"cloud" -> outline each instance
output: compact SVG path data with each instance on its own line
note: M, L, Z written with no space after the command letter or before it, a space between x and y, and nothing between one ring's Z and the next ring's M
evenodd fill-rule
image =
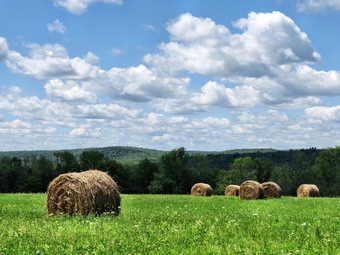
M252 87L250 86L237 86L234 88L227 88L222 85L215 82L210 81L204 85L201 89L201 93L199 93L192 98L192 101L198 104L225 107L252 107L260 102L260 92Z
M340 72L334 70L326 71L317 71L308 65L321 61L321 57L314 49L307 35L299 29L292 19L279 12L265 13L256 13L252 12L245 18L237 20L232 24L242 32L233 34L225 26L217 24L209 18L199 18L187 13L180 16L166 24L172 41L160 44L160 54L147 54L143 60L160 73L177 74L183 71L200 74L210 77L212 82L202 86L200 93L194 92L190 102L183 103L184 107L180 113L206 111L207 107L198 109L198 105L226 107L252 107L256 105L266 105L278 108L292 109L315 106L322 103L318 96L339 95L340 81ZM163 108L168 112L178 112L169 108L178 109L183 100L177 99L167 100ZM213 81L213 79L221 81L225 85Z
M271 68L272 65L277 65L297 63L314 63L320 60L320 56L313 48L306 34L302 32L290 18L279 12L265 13L255 13L251 12L247 17L234 22L234 26L242 30L241 34L231 34L228 29L222 25L218 25L210 19L206 18L199 18L195 17L190 14L183 14L178 18L168 23L168 30L172 41L168 43L164 43L159 46L162 54L149 54L144 57L144 62L161 69L175 72L182 70L220 78L229 78L234 76L253 77L259 77L267 75L272 75Z
M227 118L226 118L206 117L204 118L199 118L192 120L189 121L184 127L188 129L196 130L208 130L206 131L213 129L224 129L229 128L231 127L231 123L229 119Z
M45 86L47 94L52 98L64 101L93 102L95 97L93 91L112 98L113 99L121 99L131 101L149 101L155 98L163 98L176 97L186 93L186 87L189 83L190 79L186 77L175 76L160 72L142 65L134 67L122 68L112 68L107 71L101 69L93 64L98 62L99 58L90 51L82 58L77 57L70 58L66 49L62 46L58 44L30 44L26 46L30 49L28 56L23 56L18 52L7 49L6 39L4 39L2 44L8 53L5 61L7 65L13 72L25 74L41 80L60 80L56 83L50 83ZM74 81L81 82L76 85L70 81ZM61 80L67 80L66 84Z
M139 139L143 137L150 140L154 144L160 146L164 146L172 148L182 146L185 144L192 146L192 148L202 148L202 144L206 145L205 149L212 148L218 144L225 143L225 138L230 136L228 134L231 124L229 119L225 118L205 117L206 118L199 117L194 119L181 116L173 117L168 117L162 114L151 113L137 121L132 127L131 132L143 135L138 138Z
M146 113L141 110L128 108L114 104L94 103L80 104L42 99L35 96L23 96L23 92L11 88L0 96L0 109L8 112L15 116L14 120L7 121L3 117L0 123L0 136L2 140L26 148L30 141L34 140L41 148L52 147L64 148L78 146L103 146L115 144L125 144L133 146L144 146L170 149L185 145L188 149L205 150L219 150L238 147L240 148L261 147L290 148L320 146L334 145L338 141L333 137L339 137L338 126L340 119L338 115L339 107L312 107L305 111L304 115L297 118L291 117L285 113L273 109L264 111L251 109L243 110L236 110L228 114L230 117L207 117L195 115L189 117L181 116L169 116L159 113ZM334 131L330 136L329 128ZM18 141L22 141L24 144L18 145ZM13 148L7 145L8 149Z
M326 107L322 105L321 96L340 96L340 72L335 70L325 71L314 69L309 65L318 62L321 58L312 45L306 34L301 31L291 19L279 12L267 13L251 13L245 18L233 23L240 33L231 33L226 26L217 24L212 19L195 17L185 13L167 24L170 41L161 43L158 54L145 55L143 64L124 68L114 67L106 70L94 65L100 60L92 51L81 57L71 58L65 48L58 44L28 44L29 53L24 55L9 48L5 38L0 37L0 58L13 71L43 80L46 97L28 96L17 86L11 87L0 93L0 110L4 111L0 118L0 138L8 148L17 144L27 149L33 139L39 148L102 146L115 144L170 149L182 146L192 149L214 150L218 149L259 147L292 148L300 147L329 146L339 142L340 106ZM290 116L287 109L306 108L303 113L299 110ZM217 107L233 109L216 109Z
M205 112L206 112L210 109L205 105L201 104L198 104L194 102L190 98L190 94L185 95L175 98L161 98L153 100L151 104L156 111L162 111L169 114L183 114L188 115L197 114Z
M106 95L114 99L121 99L140 102L143 101L149 101L155 98L161 98L176 97L181 94L185 93L185 88L190 81L188 78L172 77L167 75L163 76L155 71L148 68L144 65L138 65L140 66L125 68L113 68L108 71L103 71L97 79L84 83L85 87L96 91L101 94Z
M57 101L53 101L46 99L41 99L36 96L25 96L15 93L8 93L4 95L0 95L0 109L10 112L12 115L33 120L56 125L67 126L72 125L72 123L97 120L105 121L129 119L134 118L139 118L142 113L140 109L129 109L125 107L114 104L105 104L94 102L87 102L84 100L94 100L91 93L88 94L79 87L75 90L80 90L83 94L85 98L79 98L68 92L65 88L74 87L73 83L69 84L65 84L60 81L56 80L54 81L50 81L45 87L48 92L62 100ZM72 100L72 104L68 101Z
M26 57L15 51L9 51L6 60L6 64L12 71L32 76L37 79L45 79L56 78L65 79L84 80L96 77L99 70L97 66L93 66L83 59L78 57L69 59L67 51L64 47L58 44L47 44L43 45L35 44L31 44L27 46L30 50L29 57Z
M94 65L100 59L90 51L84 58L70 58L66 49L58 44L34 44L28 45L30 51L27 57L23 56L18 52L7 50L6 64L15 72L27 74L39 79L77 80L79 85L72 87L73 91L81 89L92 95L80 93L77 100L94 101L94 92L115 99L136 102L152 102L152 106L158 110L176 114L190 114L208 111L211 106L226 107L252 107L258 105L265 105L290 109L321 104L317 96L330 95L339 92L340 74L336 71L317 71L306 64L318 62L321 57L314 49L306 34L302 32L291 19L279 12L271 13L250 13L247 18L240 19L233 24L243 32L232 34L225 26L216 24L212 19L195 17L187 13L169 22L167 28L172 41L160 44L160 54L149 54L144 57L146 64L124 68L115 67L108 70L102 70ZM191 73L207 75L211 83L191 85L202 86L199 92L189 91ZM50 97L56 100L72 100L76 97L70 97L70 91L64 87L52 88L48 86ZM114 49L114 53L120 53L119 49ZM187 70L188 77L183 76Z
M248 110L244 111L235 111L236 120L233 126L233 131L236 139L243 139L244 144L248 147L252 145L256 147L293 148L304 146L310 147L315 146L315 141L314 136L309 136L310 132L306 133L306 130L310 128L304 121L303 119L293 119L286 114L274 109L262 111L252 111ZM235 142L240 144L240 142L235 141Z
M309 107L315 105L321 104L320 96L333 96L340 95L340 72L335 70L325 71L318 71L306 65L283 65L272 67L272 75L258 78L242 77L228 80L230 81L247 86L251 86L259 92L259 102L266 105L289 109Z
M55 117L61 118L59 117L67 115L65 113L66 108L59 103L52 103L51 101L44 99L40 99L36 96L28 97L15 95L0 96L0 109L6 110L10 112L14 116L24 117L32 120L41 119L52 119Z
M5 59L6 59L8 52L9 51L7 42L6 38L0 37L0 61L4 60Z
M182 14L182 15L176 19L168 23L167 27L170 34L172 40L176 41L195 42L199 41L206 45L218 45L222 41L227 40L229 35L229 31L226 27L221 25L217 25L214 21L209 18L200 18L192 16L190 13Z
M162 110L168 113L177 114L192 114L210 111L210 107L237 108L250 108L256 106L267 106L274 107L278 109L295 109L321 105L322 101L318 96L331 96L340 95L340 83L339 72L335 71L317 71L305 65L291 66L284 65L273 69L273 77L249 78L245 78L231 79L231 83L227 82L228 86L224 84L213 81L208 82L202 86L200 92L195 92L183 91L183 94L175 97L163 99L159 101L155 99L153 103L155 109Z
M272 127L275 132L279 130L282 127L284 131L284 127L290 122L288 115L277 110L271 109L264 111L253 112L248 110L246 111L235 111L234 113L238 121L238 124L247 129L251 129L253 131L259 130L263 128L265 128Z
M339 11L340 9L340 1L338 0L300 0L298 3L298 10L302 12L308 12L306 13L325 11L323 10L329 9L333 9L337 11Z
M141 26L144 30L149 31L158 32L158 29L152 25L150 24L142 24Z
M65 26L57 19L51 24L49 24L47 25L48 31L52 33L52 32L56 32L62 34L64 34L67 30Z
M16 120L5 122L0 122L0 128L3 129L28 129L32 127L31 123L23 122L21 120L17 119Z
M280 83L284 85L292 93L300 95L327 95L329 96L340 95L340 72L335 70L325 71L318 71L306 65L292 65L288 66L282 66L275 70L276 76L276 80Z
M113 120L128 119L133 118L137 118L141 116L141 110L133 109L129 109L116 104L95 104L93 105L78 105L74 110L73 108L74 114L78 117L88 119L92 119Z
M301 146L315 146L315 137L309 133L312 131L318 134L322 134L322 129L318 129L307 123L304 119L298 120L292 119L286 114L275 110L257 111L248 110L244 111L235 111L231 113L231 118L213 117L192 117L188 118L182 117L178 120L174 120L161 114L150 114L146 117L141 119L137 122L132 123L130 132L134 131L139 140L143 137L147 137L152 143L158 146L164 146L172 148L180 146L184 144L188 148L194 148L197 150L216 150L216 148L225 149L238 147L239 148L265 147L284 148L301 148ZM323 133L322 137L327 138ZM143 136L139 136L140 131ZM325 143L323 141L320 145Z
M69 135L79 137L100 137L102 134L101 129L99 128L88 129L84 128L74 128L76 129L72 129L69 133Z
M242 49L246 50L246 53L250 54L258 59L265 64L283 64L305 62L315 62L320 60L320 56L312 47L307 35L299 29L292 19L279 12L265 13L255 13L253 12L248 15L248 18L243 18L234 23L234 25L244 31L244 33L236 36L238 42Z
M80 15L84 13L87 9L89 5L97 2L101 2L113 4L122 4L122 0L54 0L55 5L58 6L65 8L65 9L73 14Z
M246 18L239 19L232 24L243 32L232 34L225 26L217 24L209 18L199 18L187 13L180 16L166 24L172 41L159 45L160 54L149 54L144 57L144 61L160 73L167 73L173 75L183 71L205 75L229 85L233 84L230 88L213 81L202 86L200 93L192 93L190 102L184 102L179 98L165 101L159 108L172 113L190 113L206 111L208 106L231 107L252 107L256 105L266 105L288 109L308 107L320 104L321 100L317 96L334 94L339 88L339 71L318 71L306 65L319 62L321 57L313 48L307 35L299 29L292 19L279 12L265 13L252 13Z
M321 106L313 107L305 109L305 115L309 120L319 122L326 122L333 121L340 122L340 105L336 105L338 106L328 107Z
M111 53L114 55L119 55L123 54L123 51L120 49L115 47L111 49Z
M78 103L83 104L87 103L92 104L98 102L98 100L96 96L93 92L87 91L79 86L79 84L73 81L68 81L65 83L60 80L56 79L57 80L50 80L44 87L47 95L54 99L58 101L61 101L73 103Z
M33 125L33 124L28 122L24 122L19 119L16 119L12 121L6 121L0 122L0 135L5 134L17 135L38 134L49 134L53 133L57 131L57 129L53 127L50 127L38 124Z
M99 62L100 61L99 57L94 54L95 53L89 52L85 55L84 60L84 61L90 64L95 64Z
M161 142L161 143L163 142L170 143L174 141L174 140L178 140L179 138L178 136L167 134L163 134L158 136L153 136L152 139L153 142L157 142L157 143Z
M13 86L9 88L9 91L10 95L20 95L24 92L21 90L22 89L16 86Z
M276 102L272 102L270 106L278 108L283 109L293 110L296 109L304 109L304 108L313 106L320 105L322 104L322 100L320 98L311 96L307 96L309 97L293 98L286 98L286 100L283 98L282 98Z

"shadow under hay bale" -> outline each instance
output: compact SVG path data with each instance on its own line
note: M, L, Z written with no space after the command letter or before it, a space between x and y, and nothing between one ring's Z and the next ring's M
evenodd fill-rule
M280 186L274 182L265 182L261 184L263 186L264 192L264 198L281 198L281 194L282 190Z
M299 186L297 190L297 197L319 197L320 195L320 194L319 190L317 186L313 184L303 184Z
M120 200L121 202L118 186L109 175L101 171L95 170L88 170L88 171L77 173L68 173L60 175L52 181L48 187L47 194L47 205L48 213L54 215L59 213L72 215L75 214L96 214L109 213L114 215L118 215L120 211Z
M240 185L240 198L245 200L249 200L262 199L264 195L264 190L261 184L256 181L249 180L244 182Z
M191 195L196 196L211 196L212 194L212 189L210 185L209 184L201 183L195 183L191 189Z
M225 196L239 196L240 186L238 185L228 185L225 189Z

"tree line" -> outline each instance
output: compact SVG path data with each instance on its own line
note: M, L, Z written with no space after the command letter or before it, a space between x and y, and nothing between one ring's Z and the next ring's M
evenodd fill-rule
M119 185L123 193L188 194L193 184L200 182L209 183L214 189L214 194L223 194L225 187L230 184L240 185L244 180L255 180L261 183L267 181L273 181L279 184L283 190L283 195L296 195L296 190L299 185L305 183L317 184L322 196L340 196L340 147L320 150L314 148L306 150L265 153L237 154L230 155L220 154L188 154L184 148L179 148L165 153L156 161L145 158L141 160L136 164L119 162L105 155L101 151L91 150L83 151L78 157L68 151L54 152L55 161L43 156L28 156L23 159L5 156L0 158L0 193L29 192L45 192L49 184L54 178L63 173L84 171L90 169L97 169L107 172Z

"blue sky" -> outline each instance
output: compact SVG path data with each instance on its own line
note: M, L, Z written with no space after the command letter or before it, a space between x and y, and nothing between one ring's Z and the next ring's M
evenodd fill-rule
M21 150L64 149L123 145L167 150L184 146L187 150L222 150L242 148L264 148L289 149L314 147L321 148L338 146L340 142L340 55L339 47L340 0L240 0L236 1L214 0L176 0L170 1L148 0L34 0L27 1L11 0L0 0L0 150Z

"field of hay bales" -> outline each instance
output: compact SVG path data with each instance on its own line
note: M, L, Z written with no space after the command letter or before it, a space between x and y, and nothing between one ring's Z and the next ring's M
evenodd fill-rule
M108 215L48 216L46 206L46 194L0 194L0 254L134 254L272 254L340 254L340 198L306 198L284 197L280 199L260 200L241 200L237 197L218 196L206 197L198 197L187 195L122 195L122 206L120 215L115 217Z

